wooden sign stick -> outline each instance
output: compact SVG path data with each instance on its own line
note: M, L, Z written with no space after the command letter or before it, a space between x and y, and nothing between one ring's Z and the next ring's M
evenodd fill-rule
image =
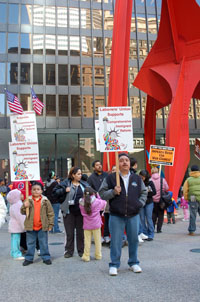
M118 152L115 152L116 167L116 185L119 186L120 186L120 182L119 169L119 163Z
M29 192L29 182L27 181L25 182L26 194L26 199L28 202ZM29 208L26 208L26 216L28 219L29 215Z
M109 152L105 153L107 154L107 161L108 173L110 170L110 163Z

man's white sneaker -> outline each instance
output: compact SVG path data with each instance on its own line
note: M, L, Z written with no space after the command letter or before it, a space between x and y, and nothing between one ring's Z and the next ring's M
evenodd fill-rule
M144 240L148 239L148 235L147 237L146 235L142 233L139 235L142 240Z
M139 234L138 237L138 241L139 243L143 243L144 242L140 236Z
M132 266L131 265L130 270L131 270L135 273L141 273L142 271L141 267L138 265L136 264Z
M112 276L117 276L118 272L117 274L117 268L115 267L110 267L109 270L109 275Z

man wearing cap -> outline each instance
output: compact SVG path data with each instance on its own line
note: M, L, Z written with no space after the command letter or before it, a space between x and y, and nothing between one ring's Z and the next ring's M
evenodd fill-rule
M196 231L196 218L197 212L198 212L200 216L200 173L199 168L196 164L191 167L190 177L186 179L185 184L184 182L183 191L184 199L188 201L189 205L190 217L188 231L189 231L188 235L193 236L194 236L194 232Z
M109 264L109 273L112 277L117 275L117 270L120 266L120 262L122 246L122 238L124 233L124 229L126 229L128 243L129 255L128 263L130 270L136 273L142 272L137 256L138 243L139 221L139 211L145 204L147 197L147 191L143 182L139 176L134 173L130 174L130 161L129 156L125 153L120 153L119 156L120 184L118 187L116 183L116 173L111 173L108 177L104 179L99 191L101 198L105 200L109 200L110 206L110 214L109 227L111 235L110 255L111 261Z

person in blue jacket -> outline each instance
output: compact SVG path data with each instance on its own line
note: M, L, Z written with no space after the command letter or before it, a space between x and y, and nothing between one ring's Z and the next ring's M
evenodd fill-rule
M171 224L171 219L173 223L174 225L175 223L175 217L174 212L175 208L178 209L178 207L174 199L172 198L173 194L173 193L169 191L172 199L172 203L171 204L167 209L167 217L168 221L167 224Z

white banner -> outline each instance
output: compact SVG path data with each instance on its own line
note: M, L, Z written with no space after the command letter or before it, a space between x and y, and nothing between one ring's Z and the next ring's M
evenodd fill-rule
M33 141L34 142L38 141L37 130L36 119L35 112L33 111L25 111L22 115L18 115L14 114L10 116L11 134L12 142L22 142L24 141L29 142Z
M100 152L107 152L124 151L133 152L133 139L132 116L132 111L131 107L122 107L99 107L99 125L100 147Z
M25 142L13 143L9 143L10 168L11 177L11 181L22 181L20 180L29 181L36 180L40 179L39 158L38 146L38 142L37 141L35 142Z

